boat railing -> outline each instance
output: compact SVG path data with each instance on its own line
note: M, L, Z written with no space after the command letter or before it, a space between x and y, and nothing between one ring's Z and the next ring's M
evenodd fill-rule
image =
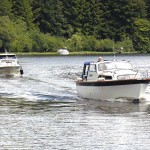
M143 78L149 78L150 76L150 67L146 67L142 68L138 68L138 72L142 74Z

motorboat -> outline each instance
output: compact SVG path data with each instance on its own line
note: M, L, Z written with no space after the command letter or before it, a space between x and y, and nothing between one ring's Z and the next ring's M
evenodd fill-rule
M78 95L83 98L90 99L100 100L111 99L116 99L123 98L132 100L137 100L144 99L145 97L145 92L150 82L150 77L149 79L148 75L144 75L138 70L134 69L134 68L130 62L126 61L108 60L103 60L100 57L99 61L95 62L85 62L83 68L82 75L76 81L76 87Z
M58 52L57 50L58 54L63 55L69 55L69 51L65 48L61 48L63 49L59 49Z
M22 76L23 74L23 70L21 65L20 65L16 56L16 54L12 53L4 52L6 53L1 53L0 56L0 77L13 77Z

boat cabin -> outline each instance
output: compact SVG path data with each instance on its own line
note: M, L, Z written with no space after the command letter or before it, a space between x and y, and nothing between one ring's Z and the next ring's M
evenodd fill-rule
M17 64L18 63L16 55L12 53L3 53L5 54L0 54L0 66L11 65Z
M133 71L133 67L132 66L129 62L125 61L104 61L100 62L85 62L84 65L83 69L82 78L84 80L114 80L121 79L134 78L137 73L138 72Z

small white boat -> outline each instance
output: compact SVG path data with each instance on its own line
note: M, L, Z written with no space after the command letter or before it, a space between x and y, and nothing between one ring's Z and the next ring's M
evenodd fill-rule
M100 60L102 61L94 62L86 62L84 63L83 72L81 78L77 78L76 85L77 91L80 97L90 99L101 100L108 99L112 99L123 98L137 100L143 99L145 95L145 91L147 87L150 82L150 78L146 77L145 77L138 71L133 69L132 65L129 62L125 61L115 61L117 60L110 61L106 61Z
M65 49L59 49L57 52L61 55L69 55L69 51L68 50L64 48Z
M17 59L16 54L5 52L7 53L1 53L0 56L0 77L13 77L22 76L23 74L23 70Z

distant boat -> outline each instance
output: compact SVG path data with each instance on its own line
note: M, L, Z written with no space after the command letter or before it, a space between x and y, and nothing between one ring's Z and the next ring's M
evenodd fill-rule
M69 51L65 48L61 49L60 48L57 52L61 55L69 55Z
M23 74L23 70L17 59L16 54L5 52L6 53L1 53L0 56L0 77L14 77L21 76Z

